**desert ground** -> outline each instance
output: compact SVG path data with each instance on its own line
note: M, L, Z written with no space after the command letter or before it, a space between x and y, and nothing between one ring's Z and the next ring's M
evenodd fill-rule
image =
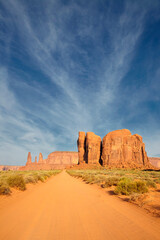
M122 200L96 185L91 185L87 184L80 179L71 176L65 171L63 171L57 175L52 177L44 183L33 184L27 187L27 191L21 192L14 190L11 196L0 196L0 240L9 240L13 239L20 240L33 240L40 239L69 240L76 239L80 240L127 239L160 239L160 219L147 213L145 210L135 205Z

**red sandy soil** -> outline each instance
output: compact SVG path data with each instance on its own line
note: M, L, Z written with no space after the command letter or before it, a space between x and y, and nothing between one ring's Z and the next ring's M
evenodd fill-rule
M83 240L101 240L105 239L114 240L124 239L131 240L153 240L160 240L160 219L147 214L145 210L124 201L103 191L96 186L86 184L79 179L73 178L64 171L63 172L53 177L45 183L40 183L37 185L30 186L27 191L19 193L14 192L12 197L0 197L0 239L3 240Z

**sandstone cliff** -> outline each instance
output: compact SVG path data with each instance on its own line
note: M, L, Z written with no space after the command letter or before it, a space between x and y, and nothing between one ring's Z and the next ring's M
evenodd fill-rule
M145 151L145 145L142 140L142 137L137 134L133 135L132 135L130 131L126 129L122 129L124 130L117 130L109 133L103 138L102 149L102 163L104 166L119 167L128 167L132 168L143 167L150 167L149 160Z
M94 132L87 132L86 136L85 137L85 132L79 132L79 137L77 142L78 144L78 148L79 164L85 163L92 164L99 164L100 160L101 152L101 138L93 133Z
M86 148L85 144L86 144L85 140L86 140L85 136L85 132L79 132L79 137L77 141L78 151L78 155L79 163L84 163L86 162L85 158Z
M104 166L113 167L136 168L147 168L151 167L147 154L145 150L145 144L144 144L141 136L137 134L132 135L130 131L126 129L118 130L109 133L104 137L102 143L100 137L91 132L87 133L85 137L85 132L79 132L79 137L77 142L78 144L78 148L79 164L85 163L90 164L96 164L100 163ZM100 148L102 144L102 149Z

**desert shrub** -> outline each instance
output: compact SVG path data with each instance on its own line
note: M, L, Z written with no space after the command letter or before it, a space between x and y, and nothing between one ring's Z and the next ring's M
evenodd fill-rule
M106 180L106 177L102 175L103 176L99 175L96 175L98 176L95 176L93 183L100 185Z
M148 192L148 189L146 183L143 181L138 181L134 182L136 183L136 192L139 193L143 193L141 194Z
M94 176L90 175L85 175L81 178L87 183L93 183L93 182L95 178Z
M157 188L157 186L155 182L151 179L147 179L146 182L146 184L148 187Z
M7 182L10 187L14 187L19 189L20 190L24 191L26 189L26 185L24 179L22 175L14 175L10 176L7 180Z
M131 180L126 178L126 179L119 180L121 181L118 183L116 188L114 192L115 192L115 194L129 195L133 193L144 193L148 192L148 189L145 182L140 180L138 181L131 181Z
M44 182L46 178L44 178L46 177L41 174L39 174L37 175L38 181Z
M160 178L156 178L152 180L155 181L153 182L160 184Z
M12 192L11 191L8 185L3 183L0 183L0 195L8 195Z
M109 178L105 179L105 183L102 184L101 187L105 188L113 186L116 186L118 184L119 180L119 178L117 177L107 177Z
M132 193L130 196L129 201L131 201L135 202L139 200L141 200L141 198L142 194L138 193Z
M29 183L36 183L38 181L37 178L33 177L35 176L29 175L24 175L24 180L26 184Z

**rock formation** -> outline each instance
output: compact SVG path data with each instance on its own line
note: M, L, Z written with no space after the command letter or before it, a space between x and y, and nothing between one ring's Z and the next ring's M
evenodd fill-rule
M43 163L43 157L42 153L39 153L39 159L38 163L40 164Z
M96 167L97 163L107 167L138 168L153 168L150 164L149 160L145 151L145 144L144 144L141 136L137 134L132 135L130 131L126 129L121 130L117 130L109 133L103 138L102 142L100 137L91 132L87 132L86 136L84 132L79 132L79 137L77 142L78 148L78 153L76 152L59 151L53 152L48 155L47 159L43 159L42 153L39 154L39 160L37 164L37 157L35 158L35 162L32 162L30 151L28 154L26 166L20 168L20 170L32 170L47 169L45 170L54 169L64 169L64 168L79 164L83 167L89 166Z
M78 153L79 163L85 163L86 160L85 159L86 148L85 144L86 144L85 132L79 132L79 137L77 142L78 148Z
M150 157L149 160L151 164L152 165L157 168L160 168L160 156L159 158L157 157Z
M118 130L109 133L103 138L103 142L101 142L101 138L93 133L88 132L85 137L85 132L79 132L78 144L78 148L79 164L86 163L90 165L100 163L104 166L112 167L137 168L147 168L151 167L149 160L145 151L145 145L142 140L141 136L137 134L132 135L130 131L126 129ZM100 148L102 144L102 149Z
M100 160L101 152L101 138L93 133L94 132L87 132L86 137L86 162L89 164L99 164Z
M42 153L39 154L39 160L37 164L37 157L35 157L35 162L32 162L31 159L31 153L28 154L28 156L26 166L22 167L20 167L20 170L39 170L43 169L47 170L52 169L62 169L66 167L69 167L73 165L77 165L78 163L78 153L76 152L64 152L56 151L58 152L53 152L49 154L47 159L43 159Z
M0 165L0 171L6 171L10 170L17 171L22 167L20 166L6 165Z
M66 152L60 151L57 151L50 153L47 158L46 161L47 164L62 165L69 165L78 164L78 153L76 152L70 152L64 151Z
M94 132L87 132L86 137L84 132L79 132L79 137L77 142L78 144L78 148L79 164L85 163L92 164L99 164L101 153L101 138L93 133Z
M126 129L122 129L124 130L117 130L109 133L103 138L102 149L102 155L101 160L102 158L102 163L104 166L117 167L128 167L132 168L143 167L150 167L149 160L145 151L145 145L142 140L142 137L137 134L133 135L132 136L130 131Z
M32 160L31 156L31 152L28 152L28 155L26 165L28 165L32 163L31 158Z

